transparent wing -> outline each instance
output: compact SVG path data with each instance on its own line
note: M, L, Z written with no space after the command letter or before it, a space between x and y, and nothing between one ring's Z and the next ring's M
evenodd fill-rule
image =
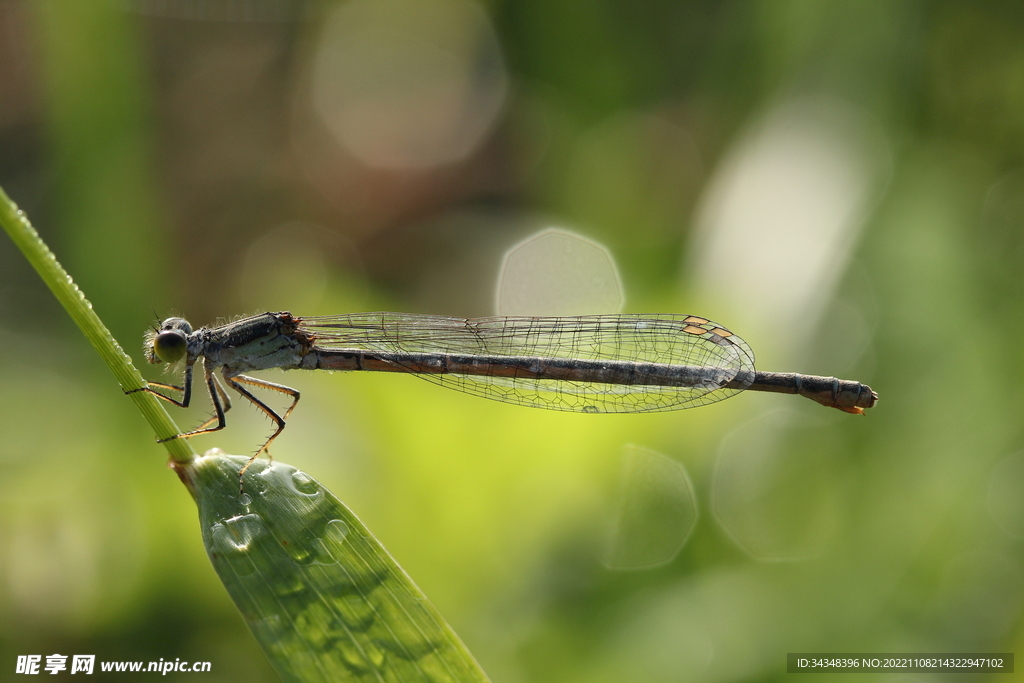
M482 375L416 373L419 378L453 389L509 403L577 412L642 412L680 409L717 402L745 389L753 379L755 357L746 342L722 326L701 317L678 315L612 315L569 317L514 317L460 318L381 312L333 316L299 318L300 328L313 337L315 347L333 351L346 350L396 354L457 354L501 358L558 359L660 364L700 369L698 380L690 386L662 386L650 384L624 384Z

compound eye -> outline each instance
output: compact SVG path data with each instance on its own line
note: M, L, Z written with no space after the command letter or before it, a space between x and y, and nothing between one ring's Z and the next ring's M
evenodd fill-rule
M172 363L177 361L184 357L187 351L187 341L185 333L177 329L171 330L164 330L158 333L155 338L153 344L153 351L156 357L160 360L166 363Z

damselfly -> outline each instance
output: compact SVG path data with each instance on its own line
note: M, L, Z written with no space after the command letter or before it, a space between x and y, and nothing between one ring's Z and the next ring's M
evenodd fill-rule
M724 327L702 317L679 315L606 315L571 317L511 317L459 318L383 312L313 317L268 312L221 325L193 330L185 319L173 316L146 334L146 353L150 363L184 363L183 386L151 382L143 389L184 408L191 402L194 365L202 358L206 388L216 413L196 428L170 438L186 438L223 429L232 401L215 373L219 367L224 382L272 419L277 427L249 462L264 453L283 429L301 394L293 388L241 374L270 368L400 372L410 373L437 384L506 403L584 413L630 413L675 410L710 404L746 390L799 394L824 405L859 415L879 399L865 384L830 377L754 371L754 355L747 343ZM258 398L246 387L273 390L291 397L291 404L281 416ZM151 386L181 393L180 400L159 392Z

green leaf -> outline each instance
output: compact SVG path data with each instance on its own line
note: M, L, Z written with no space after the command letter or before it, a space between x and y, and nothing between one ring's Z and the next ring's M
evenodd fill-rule
M279 462L256 461L245 473L243 496L238 493L238 473L248 459L214 450L190 463L175 465L180 477L191 490L198 505L204 543L214 568L277 672L287 681L431 681L488 681L469 651L413 582L352 512L308 474Z

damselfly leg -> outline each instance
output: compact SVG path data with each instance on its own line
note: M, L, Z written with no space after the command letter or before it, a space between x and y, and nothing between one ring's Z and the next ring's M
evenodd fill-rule
M284 429L288 418L296 406L300 398L300 392L290 387L243 375L229 376L225 373L225 381L235 390L274 421L277 428L249 460L239 473L240 493L242 482L242 476L247 469L261 454L265 453L271 458L268 447ZM244 384L286 394L292 398L292 403L285 412L283 416L280 415L242 386Z

